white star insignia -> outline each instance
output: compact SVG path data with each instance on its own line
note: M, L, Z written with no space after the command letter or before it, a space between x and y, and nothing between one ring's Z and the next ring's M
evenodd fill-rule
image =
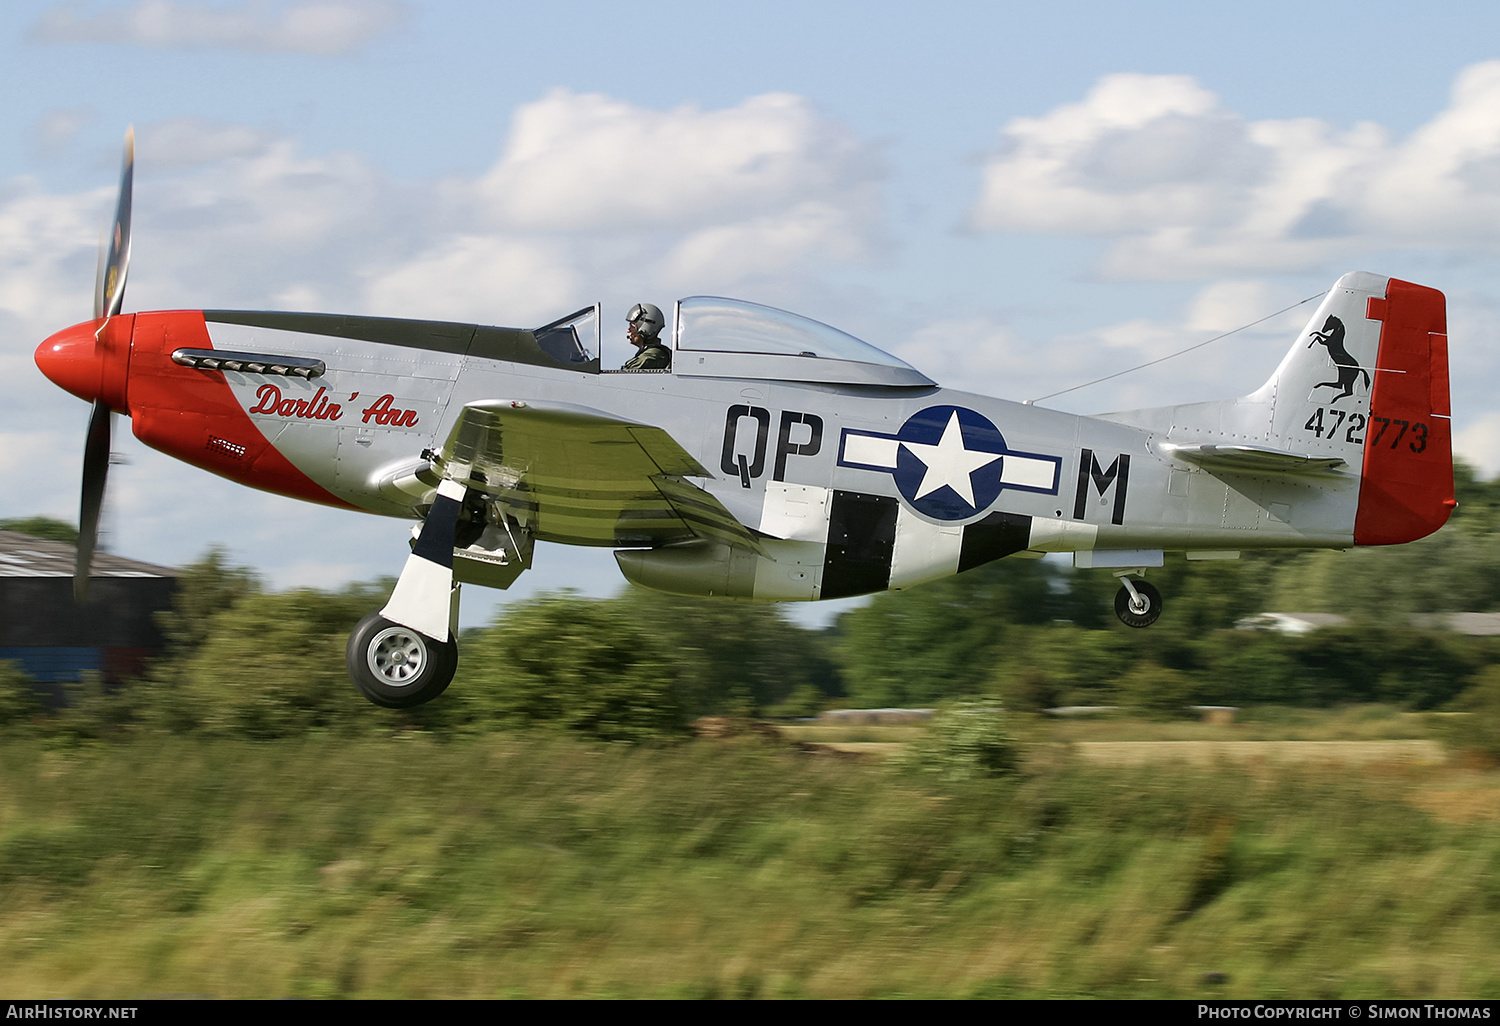
M914 499L918 500L946 486L952 488L970 507L977 507L973 492L971 477L973 472L1001 458L1001 454L969 450L964 445L958 413L954 410L937 445L901 441L903 445L927 467Z

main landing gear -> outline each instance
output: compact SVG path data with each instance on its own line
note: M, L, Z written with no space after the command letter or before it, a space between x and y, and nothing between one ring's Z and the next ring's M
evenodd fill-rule
M1161 614L1163 603L1160 592L1153 586L1142 580L1131 581L1130 572L1117 574L1122 586L1115 596L1114 605L1117 616L1125 625L1135 628L1147 627L1156 621Z
M531 563L532 533L518 521L487 505L482 495L472 491L459 479L442 479L413 541L412 551L385 607L364 617L348 639L345 664L355 688L372 703L389 708L410 708L436 699L451 683L458 665L457 631L461 581L506 589ZM438 457L429 449L423 455L430 463Z
M389 708L409 708L433 700L446 689L454 676L458 663L457 640L440 641L382 617L379 612L372 612L363 618L351 635L346 650L346 667L355 686L370 702Z

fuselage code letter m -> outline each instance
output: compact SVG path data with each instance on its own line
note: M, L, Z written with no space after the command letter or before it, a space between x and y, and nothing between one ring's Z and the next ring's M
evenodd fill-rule
M1114 487L1114 496L1111 523L1118 526L1123 523L1128 483L1130 455L1121 453L1105 471L1101 467L1092 449L1081 450L1073 515L1074 520L1084 520L1091 485L1097 492L1102 502L1110 488Z

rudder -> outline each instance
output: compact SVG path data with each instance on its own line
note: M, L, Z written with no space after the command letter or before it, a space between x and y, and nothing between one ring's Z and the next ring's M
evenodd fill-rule
M1356 545L1400 544L1424 537L1444 525L1456 504L1454 498L1445 297L1437 290L1391 278L1384 298L1370 297L1366 317L1382 322L1370 402L1369 429L1364 448L1361 488L1354 532Z

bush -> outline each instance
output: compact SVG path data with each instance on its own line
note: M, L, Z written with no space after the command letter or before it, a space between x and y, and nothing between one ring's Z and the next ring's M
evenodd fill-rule
M1480 673L1475 684L1462 693L1453 703L1454 709L1466 715L1452 718L1448 739L1450 744L1460 749L1478 752L1500 763L1500 666L1490 666Z
M946 706L935 716L923 737L909 747L903 758L904 765L918 772L931 773L949 781L985 777L997 777L1015 773L1018 763L1018 744L1007 728L1005 715L993 702L969 701Z
M686 735L685 719L679 698L680 668L669 647L647 622L641 622L625 604L592 600L565 593L513 604L494 627L479 637L464 655L459 671L466 704L476 719L521 726L552 726L604 740L637 742Z
M8 660L0 662L0 726L8 730L23 729L46 714L45 706L30 677L16 664Z
M357 731L370 724L372 711L351 686L344 667L344 647L348 632L364 605L309 589L276 594L249 594L210 619L203 627L203 639L195 651L174 667L176 672L142 683L148 716L175 730L193 729L257 739L292 736L311 730Z
M1118 680L1116 685L1120 704L1133 708L1146 715L1164 717L1179 717L1189 715L1189 707L1196 703L1200 690L1196 681L1186 673L1150 662L1140 663Z
M990 669L1019 632L1019 625L1047 625L1066 595L1052 591L1055 568L1042 560L1001 560L907 590L876 594L868 604L839 616L837 653L850 700L858 706L925 706L983 690Z
M839 676L818 634L790 621L779 606L722 598L699 598L660 594L633 587L611 603L624 606L631 618L645 622L678 663L680 684L678 695L687 719L708 715L763 715L776 708L780 715L813 715L828 698L842 692Z
M1062 689L1045 671L1034 666L1027 666L1005 676L1000 683L1000 692L1006 709L1025 713L1040 713L1062 704Z
M168 658L184 657L206 641L214 615L229 609L246 596L261 592L260 581L250 568L231 566L223 549L215 547L194 563L184 568L179 576L172 609L158 612L155 618L167 644Z

